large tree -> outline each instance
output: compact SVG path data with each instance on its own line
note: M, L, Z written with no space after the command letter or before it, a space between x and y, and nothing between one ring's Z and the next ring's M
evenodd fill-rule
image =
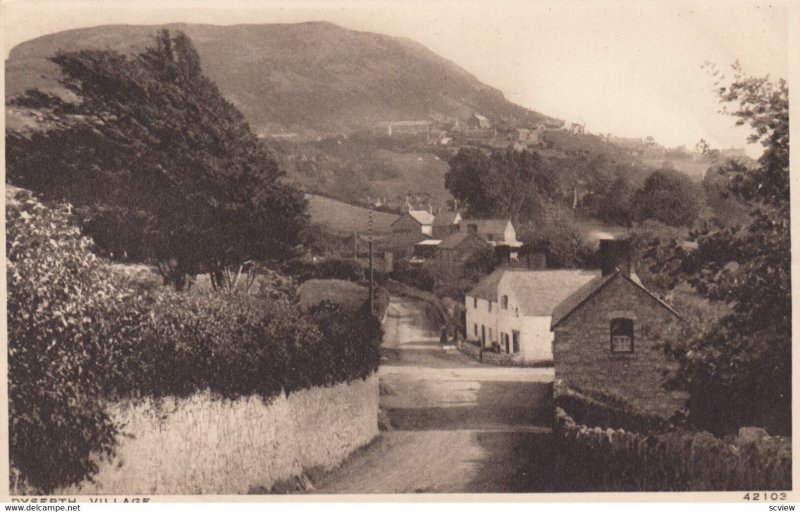
M718 91L726 112L737 118L737 124L750 126L753 130L750 141L761 143L765 149L756 167L750 169L730 163L730 191L751 205L750 218L746 225L702 230L695 235L699 246L684 262L684 268L694 274L692 284L709 298L728 302L732 312L700 333L685 347L675 347L681 368L673 383L690 392L688 407L691 419L695 425L720 433L734 431L741 425L758 425L783 434L791 432L791 313L789 187L789 126L788 89L785 82L746 76L736 64L732 81L720 76L723 84Z
M216 287L231 286L231 277L249 261L281 258L300 242L300 234L307 223L302 193L282 181L283 174L265 147L258 141L240 113L202 72L199 56L187 35L162 30L157 34L153 45L135 56L111 51L85 51L56 54L51 60L62 69L62 86L78 100L68 101L61 95L31 91L16 101L19 106L37 109L48 123L33 135L7 131L8 180L46 196L72 201L84 215L87 230L106 250L157 262L166 280L181 288L194 273L209 272Z
M463 148L450 161L450 168L445 177L445 184L451 194L465 206L469 215L480 218L497 217L504 217L516 220L527 220L537 215L544 201L556 196L558 189L558 177L553 168L536 153L525 151L494 151L488 154L477 148Z

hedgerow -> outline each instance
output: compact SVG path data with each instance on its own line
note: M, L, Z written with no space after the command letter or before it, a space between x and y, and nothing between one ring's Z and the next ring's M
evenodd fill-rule
M253 295L225 293L182 293L166 288L136 289L111 266L91 253L92 241L82 236L72 221L69 207L46 208L24 191L20 191L8 200L7 219L10 439L10 462L18 481L12 483L12 488L46 492L90 478L97 469L94 454L112 456L118 429L106 411L108 401L123 398L185 396L207 389L227 399L249 394L267 398L312 386L322 386L366 377L376 369L382 330L377 318L363 311L342 311L327 306L305 315L290 297L262 291Z

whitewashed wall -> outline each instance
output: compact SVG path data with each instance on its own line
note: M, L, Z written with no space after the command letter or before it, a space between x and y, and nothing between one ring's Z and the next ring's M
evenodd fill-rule
M242 494L254 489L268 489L278 481L301 475L304 470L314 467L333 468L356 449L367 444L378 435L378 377L373 375L367 379L325 388L312 388L277 397L265 403L258 396L227 401L203 392L184 399L166 399L157 404L149 400L116 404L111 408L114 419L125 424L117 449L117 455L112 461L102 461L95 481L59 491L58 494Z

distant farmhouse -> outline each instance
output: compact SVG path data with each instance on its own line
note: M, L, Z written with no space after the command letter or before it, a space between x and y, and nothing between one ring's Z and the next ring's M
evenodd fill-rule
M428 236L432 235L434 216L430 211L424 210L408 210L391 225L392 233L409 232L414 233L418 232Z
M498 258L502 261L508 262L518 260L519 251L523 244L516 237L516 231L510 219L462 219L460 230L475 234L495 248Z
M484 116L477 112L476 112L466 121L466 125L468 129L477 130L487 130L492 128L492 125L488 118Z

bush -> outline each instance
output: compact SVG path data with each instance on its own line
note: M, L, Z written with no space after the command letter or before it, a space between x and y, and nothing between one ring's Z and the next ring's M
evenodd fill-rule
M429 269L423 267L411 265L406 262L399 262L394 271L390 273L388 277L402 283L413 287L423 291L429 292L433 291L436 281L435 277Z
M165 287L128 287L132 280L91 254L92 241L80 236L66 208L47 209L27 194L20 192L8 201L7 218L10 440L11 471L22 479L11 484L16 488L46 492L90 478L97 469L92 453L112 455L118 429L106 411L106 400L143 397L186 396L206 389L228 398L254 394L265 398L313 386L324 386L366 377L377 369L382 332L379 321L362 308L348 311L326 304L305 316L295 302L294 286L284 279L263 280L259 293L253 295L209 292L181 293Z
M338 279L357 282L363 282L367 279L364 267L357 261L350 259L330 258L315 262L307 260L292 260L284 269L285 272L301 283L313 279Z
M28 484L49 492L59 485L76 483L98 469L89 456L94 450L111 455L116 429L103 407L103 384L112 365L110 348L120 334L108 320L121 313L114 303L124 299L125 291L113 286L110 269L97 260L89 250L92 241L83 237L72 223L66 208L46 209L25 192L18 192L15 197L8 197L6 217L7 236L9 407L10 431L10 462ZM112 322L123 324L134 316Z
M578 423L592 427L612 428L614 429L621 428L629 431L649 433L671 429L670 423L664 418L646 413L637 409L623 398L593 391L580 392L566 387L563 383L556 383L554 387L554 401L556 406L561 408Z

